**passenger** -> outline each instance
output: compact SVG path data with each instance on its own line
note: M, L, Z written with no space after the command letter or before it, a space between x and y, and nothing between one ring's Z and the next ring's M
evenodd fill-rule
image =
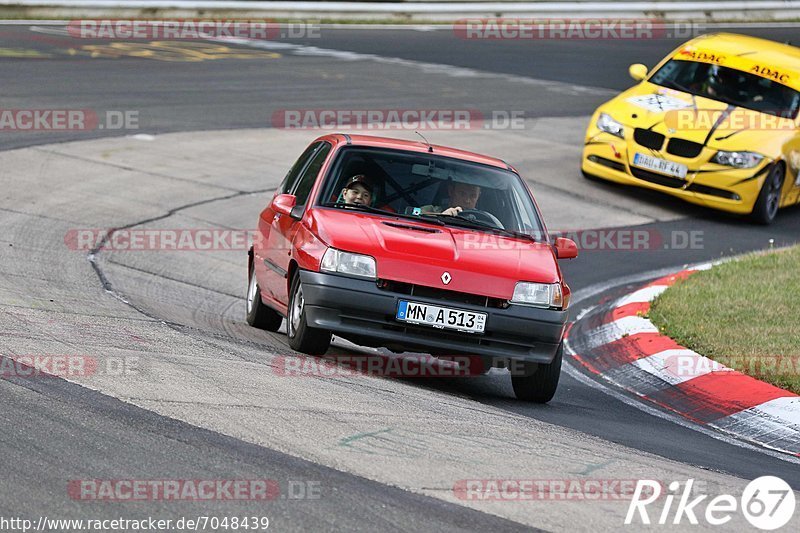
M374 200L375 186L372 180L363 174L359 174L353 176L347 180L345 187L342 189L339 202L352 205L362 205L371 206Z

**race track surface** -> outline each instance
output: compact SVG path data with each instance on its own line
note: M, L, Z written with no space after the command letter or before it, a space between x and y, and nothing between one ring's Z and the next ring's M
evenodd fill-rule
M556 398L545 407L516 402L507 376L499 371L475 378L401 380L342 374L332 377L286 377L280 371L292 355L283 333L267 334L244 324L246 251L77 251L65 237L78 229L249 229L294 159L319 131L282 129L273 117L288 109L468 109L485 116L514 112L523 119L519 127L423 132L433 142L498 155L517 167L530 183L551 229L568 231L603 228L644 232L661 245L644 250L585 250L577 260L561 265L574 294L573 314L672 268L799 241L800 209L783 210L774 226L760 227L653 193L583 180L579 171L582 136L588 117L597 105L631 84L626 65L640 61L651 65L683 40L465 42L447 31L321 29L320 37L273 43L163 42L119 43L73 39L58 25L0 25L1 109L88 109L102 117L134 112L136 127L67 132L0 131L0 354L4 357L70 355L97 362L97 372L68 379L18 376L0 379L2 470L0 517L99 518L266 516L277 531L613 530L622 527L628 501L486 501L466 498L456 487L466 480L699 480L713 493L739 493L751 478L776 474L800 491L800 461L707 433L605 388L567 362ZM89 501L74 492L74 483L91 479L170 480L266 479L276 482L280 493L268 501ZM735 30L783 41L797 34L797 27ZM749 525L739 516L720 529L702 524L693 529L741 530ZM338 342L328 355L362 353L362 349ZM696 235L698 246L684 246L687 235ZM411 130L389 133L413 139Z

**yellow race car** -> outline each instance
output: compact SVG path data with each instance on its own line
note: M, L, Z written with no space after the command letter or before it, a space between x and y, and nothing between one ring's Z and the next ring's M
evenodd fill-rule
M750 215L757 222L768 224L774 220L779 208L800 202L800 47L736 34L718 33L694 38L676 49L650 71L642 64L630 65L629 74L639 83L597 108L586 132L582 163L583 176L659 190L698 204L733 213Z

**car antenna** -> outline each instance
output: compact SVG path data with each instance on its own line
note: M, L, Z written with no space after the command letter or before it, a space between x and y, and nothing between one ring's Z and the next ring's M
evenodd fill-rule
M421 137L425 142L425 143L428 147L428 151L429 153L433 153L433 147L429 142L419 131L415 131L414 133L415 133Z

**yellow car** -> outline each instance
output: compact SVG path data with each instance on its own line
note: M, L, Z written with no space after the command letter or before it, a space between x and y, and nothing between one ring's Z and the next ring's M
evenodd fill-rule
M676 49L649 72L643 64L632 64L628 72L639 83L598 108L592 118L586 133L582 162L583 176L659 190L698 204L733 213L750 215L757 222L768 224L774 220L779 208L800 202L800 48L753 37L733 34L719 33L694 38Z

